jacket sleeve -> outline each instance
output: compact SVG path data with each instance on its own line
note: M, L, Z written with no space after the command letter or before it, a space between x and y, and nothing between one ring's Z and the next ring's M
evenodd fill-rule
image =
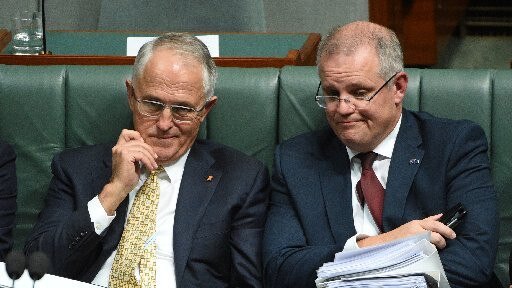
M280 147L278 147L275 154L275 170L272 180L272 187L270 203L270 209L266 224L263 246L263 256L265 287L277 287L281 288L290 287L315 287L316 271L322 264L333 260L335 253L343 250L343 245L322 245L312 246L308 244L298 216L293 204L281 169L281 158Z
M52 161L52 170L53 176L48 190L43 209L38 216L38 220L25 244L25 253L29 254L35 251L42 251L49 257L52 265L51 273L61 276L75 279L94 261L101 249L101 237L95 233L87 207L89 195L78 195L74 181L63 163L61 154L57 154Z
M231 259L234 270L232 274L233 282L238 287L262 287L261 247L267 209L269 189L269 180L268 171L262 164L261 169L257 174L252 186L243 198L244 200L241 204L241 208L234 218L232 225L234 227L230 233Z
M6 255L11 249L13 245L13 230L15 226L15 215L17 208L16 200L17 196L17 183L15 163L16 156L14 150L8 144L1 144L0 147L0 261L4 261Z
M452 287L482 287L492 276L497 251L498 237L498 224L497 199L490 171L486 138L482 129L478 125L470 124L457 131L452 131L455 135L448 157L448 164L446 168L446 199L450 206L458 202L462 202L468 212L461 224L456 227L455 231L457 235L456 239L448 241L447 246L439 252L448 279Z

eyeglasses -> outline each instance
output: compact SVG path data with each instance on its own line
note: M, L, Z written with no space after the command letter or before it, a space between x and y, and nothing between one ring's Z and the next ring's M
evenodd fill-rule
M330 109L332 110L337 108L340 102L344 102L350 107L355 110L365 108L372 99L398 74L397 72L391 76L380 88L378 88L376 92L371 95L356 95L358 96L350 95L342 98L338 96L319 95L319 92L321 92L321 82L319 83L316 94L315 99L316 102L321 108Z
M196 109L189 107L178 105L170 105L159 102L160 101L148 100L136 99L137 103L138 103L137 107L139 112L143 115L150 118L158 118L166 108L169 108L171 112L174 121L180 123L187 122L191 122L195 120L199 112L201 112L207 105L208 101L205 101L204 105L200 109Z

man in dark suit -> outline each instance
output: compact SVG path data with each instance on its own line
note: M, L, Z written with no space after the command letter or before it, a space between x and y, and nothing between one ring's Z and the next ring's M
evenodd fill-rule
M333 261L335 253L384 243L427 231L431 233L431 241L437 248L451 287L483 287L492 276L497 246L497 219L496 196L491 179L486 138L482 129L470 121L456 121L437 118L425 113L410 112L402 108L402 101L406 91L408 78L403 69L402 51L396 35L387 28L368 22L354 22L333 30L321 43L317 59L321 88L316 100L325 110L329 128L298 136L283 143L276 149L269 214L266 223L263 247L264 275L267 287L315 287L316 271L323 263ZM469 211L463 222L453 230L438 221L442 212L459 202ZM379 182L361 178L363 153L373 151L375 159L364 172ZM382 189L374 189L370 195L359 187L371 181Z
M54 273L61 276L112 287L261 287L261 242L266 213L268 190L268 172L262 163L228 147L205 140L196 140L200 124L217 101L213 93L216 77L216 67L205 45L196 38L187 34L168 33L144 45L136 58L131 81L126 82L129 104L133 114L134 130L123 130L115 146L99 145L70 150L56 155L52 164L53 177L43 210L26 245L26 253L40 249L50 256ZM131 238L132 219L142 218L148 210L156 210L156 224L146 221L134 226L135 238L152 225L156 225L134 250L125 251ZM139 195L155 193L159 190L158 208L147 208L134 216ZM159 188L149 193L144 192L145 180L153 181L154 171L161 171L156 181ZM122 257L132 257L136 258L126 261Z
M15 215L17 208L16 200L17 196L17 181L15 164L16 154L10 145L2 142L0 142L0 261L4 261L6 255L11 249L13 245L13 232L15 225Z

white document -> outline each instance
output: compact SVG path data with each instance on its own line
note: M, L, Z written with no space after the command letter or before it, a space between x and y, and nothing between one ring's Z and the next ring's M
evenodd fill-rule
M366 278L364 277L352 280L337 280L324 283L321 287L330 288L349 288L372 287L377 287L381 288L385 287L394 288L408 288L412 287L417 288L422 288L437 287L437 282L433 283L430 279L431 286L429 286L429 283L423 275L398 275L396 276L383 276Z
M127 37L127 56L136 56L139 50L145 43L151 41L157 37ZM219 35L200 35L196 37L204 43L207 47L212 57L219 57Z
M385 280L391 282L390 287L415 287L413 286L401 286L397 283L404 280L395 276L426 274L430 276L436 280L441 288L450 287L446 278L444 270L435 246L429 242L430 233L425 233L402 239L381 245L350 251L343 251L336 254L333 262L326 263L317 270L317 287L352 287L347 285L358 279L357 285L362 285L359 281L364 279L369 281L373 278L390 277Z

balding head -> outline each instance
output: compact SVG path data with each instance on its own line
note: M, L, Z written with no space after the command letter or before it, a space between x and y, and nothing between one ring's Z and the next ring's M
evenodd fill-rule
M380 68L379 73L382 78L388 78L395 73L403 70L403 54L397 37L395 33L389 29L380 25L374 23L363 21L358 21L333 28L327 36L321 41L317 55L317 65L322 57L340 53L349 56L362 47L371 47L376 51L379 61Z

